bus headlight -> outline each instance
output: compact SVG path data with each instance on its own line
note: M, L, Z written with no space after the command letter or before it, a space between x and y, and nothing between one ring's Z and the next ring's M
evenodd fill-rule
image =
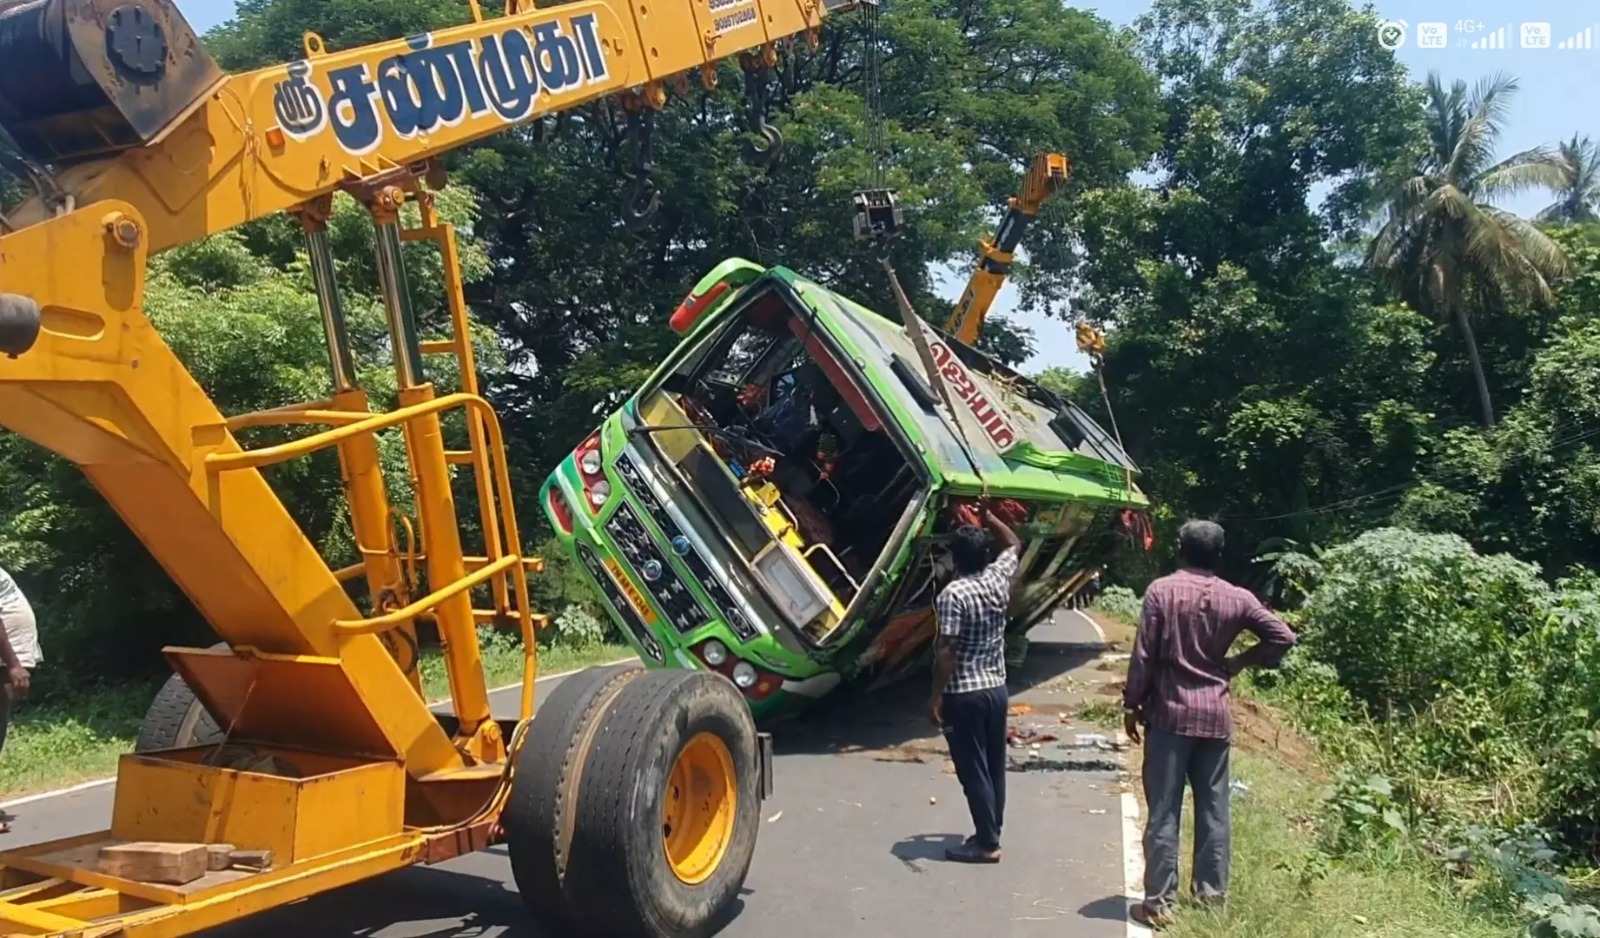
M732 676L734 682L740 689L747 689L755 685L758 675L755 667L747 662L740 661L733 669Z
M710 640L702 648L702 656L706 663L714 668L720 667L727 660L728 651L722 643L715 640Z
M578 462L581 471L588 476L598 476L602 469L602 460L598 449L584 449L579 457Z
M587 492L591 504L597 509L604 506L610 495L609 483L602 479L594 482L588 487Z

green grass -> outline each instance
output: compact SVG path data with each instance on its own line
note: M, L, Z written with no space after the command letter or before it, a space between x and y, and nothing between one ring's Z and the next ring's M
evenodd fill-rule
M142 717L159 687L159 681L105 688L85 693L70 701L24 701L16 708L0 758L0 797L12 797L115 774L118 757L132 749ZM622 645L602 644L579 649L560 647L540 650L539 673L552 674L631 657L630 649ZM488 638L482 647L487 683L493 687L519 682L523 670L520 646L510 641ZM425 692L434 700L449 696L442 659L436 651L425 653L422 664Z
M632 650L625 645L604 643L577 649L561 646L540 649L538 668L541 675L555 674L607 662L635 657ZM481 650L487 682L491 688L518 683L522 677L523 661L521 645L501 634L480 634ZM435 650L424 653L422 668L424 692L431 701L448 698L449 692L442 656Z
M1233 774L1251 787L1233 800L1233 844L1229 907L1221 912L1191 908L1181 909L1174 924L1160 933L1165 938L1324 938L1515 938L1523 933L1518 925L1490 916L1453 890L1437 863L1408 850L1354 862L1335 862L1316 848L1314 826L1319 780L1309 771L1294 769L1272 758L1235 751ZM1192 827L1186 810L1182 867L1183 889L1186 893Z
M113 773L119 755L132 749L144 713L160 684L152 682L91 690L71 701L19 702L14 709L0 762L0 795L11 796L75 783Z
M1108 728L1117 728L1123 724L1123 712L1119 702L1103 699L1081 701L1076 708L1076 718L1080 721L1091 725Z

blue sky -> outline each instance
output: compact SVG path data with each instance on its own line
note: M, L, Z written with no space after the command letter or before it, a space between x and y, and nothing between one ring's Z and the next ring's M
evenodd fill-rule
M1373 5L1381 17L1406 23L1406 39L1396 53L1419 81L1435 68L1447 82L1460 78L1470 83L1501 69L1519 78L1520 87L1502 144L1503 155L1570 137L1575 132L1600 138L1600 117L1592 99L1600 82L1600 4L1592 0L1525 0L1512 6L1490 0L1378 0ZM1060 364L1082 370L1087 364L1073 344L1070 325L1060 320L1024 315L1019 320L1035 329L1039 352L1024 368L1030 371ZM233 16L234 0L176 0L179 7L197 30L203 31ZM1102 0L1078 5L1095 11L1117 25L1128 25L1149 8L1148 0ZM1548 22L1552 38L1548 49L1521 48L1522 23ZM1443 22L1449 26L1445 49L1418 47L1418 23ZM1536 211L1547 201L1538 195L1528 195L1506 203L1506 207L1528 215ZM1503 48L1470 49L1470 43L1504 26L1506 41ZM1592 40L1588 49L1557 49L1557 43L1590 27ZM965 269L944 278L943 287L953 303L965 281ZM1015 291L1008 288L996 303L995 314L1014 314ZM1472 33L1455 31L1457 24L1471 24Z

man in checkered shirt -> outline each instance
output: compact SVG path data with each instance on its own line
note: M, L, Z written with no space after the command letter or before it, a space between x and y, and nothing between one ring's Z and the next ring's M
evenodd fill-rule
M1019 567L1020 541L1014 531L985 507L982 514L984 525L995 533L1002 551L991 563L985 533L974 525L963 525L953 533L950 549L957 576L941 590L934 604L938 630L930 713L934 723L942 728L977 831L961 845L947 849L947 858L960 862L993 863L999 860L1005 797L1008 699L1003 641L1011 592Z
M1143 842L1145 861L1145 900L1130 910L1135 921L1151 926L1165 925L1177 897L1180 817L1186 781L1193 790L1195 813L1193 891L1202 903L1222 902L1227 894L1230 856L1229 757L1232 730L1229 680L1247 667L1275 667L1298 641L1294 633L1249 591L1226 582L1214 572L1224 548L1224 529L1210 521L1188 521L1179 530L1180 570L1152 582L1146 591L1124 691L1125 731L1133 743L1145 742L1142 782L1149 811ZM1259 642L1231 658L1228 652L1244 630L1255 634Z

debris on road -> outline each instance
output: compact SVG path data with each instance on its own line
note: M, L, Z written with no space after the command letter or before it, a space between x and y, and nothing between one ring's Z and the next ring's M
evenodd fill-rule
M1034 708L1028 704L1023 703L1012 705L1009 709L1010 715L1026 715L1033 712Z
M1045 732L1036 727L1029 727L1021 729L1015 727L1007 727L1007 743L1015 748L1025 745L1032 745L1036 746L1045 742L1057 741L1058 737L1053 734Z
M767 823L773 823L779 820L782 816L784 812L780 810L773 815L767 819Z

